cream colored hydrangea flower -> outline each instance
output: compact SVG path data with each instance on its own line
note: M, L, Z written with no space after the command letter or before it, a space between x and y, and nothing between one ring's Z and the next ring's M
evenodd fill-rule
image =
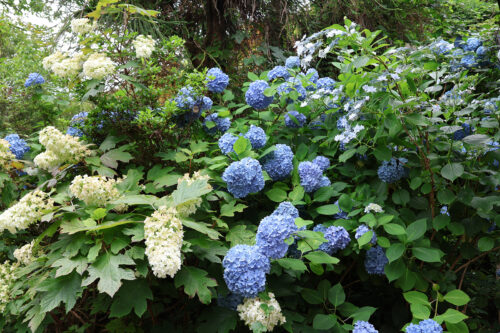
M75 19L71 21L71 29L73 33L80 34L86 34L90 32L95 29L96 25L96 22L91 23L89 19L87 18L82 18L78 19Z
M27 265L31 263L33 261L34 257L32 252L34 243L34 239L31 243L28 243L21 247L15 250L13 254L16 260L22 264Z
M34 164L40 168L44 170L51 170L55 168L56 168L64 162L52 151L48 151L38 154L34 159Z
M237 310L241 320L243 320L248 327L251 327L254 323L259 322L269 331L273 330L275 326L283 324L286 322L286 318L282 315L280 306L273 293L269 293L268 295L270 299L266 301L259 298L260 297L252 298L248 298L244 300L243 304L238 305ZM269 310L267 314L261 307L262 304L266 304Z
M49 198L49 194L39 190L36 190L27 194L17 203L6 210L0 215L0 232L6 229L13 233L14 233L18 230L23 230L38 221L48 212L54 208L54 201Z
M149 58L154 50L155 48L156 41L150 36L138 35L134 41L132 42L134 47L136 51L136 56L139 58Z
M197 209L202 203L202 198L197 198L177 206L176 208L179 214L183 216L188 216L195 213ZM211 178L207 175L201 175L199 171L196 171L191 178L187 172L183 177L178 179L178 186L184 181L186 181L188 185L191 185L194 181L204 179L208 180ZM213 189L208 183L207 185L209 190Z
M83 175L85 176L78 175L73 180L69 188L72 195L85 202L84 204L104 207L108 203L121 197L121 195L115 185L122 180L117 181L114 179L109 179L103 176L93 176Z
M52 70L57 76L62 77L72 77L78 75L81 71L85 56L81 52L75 54L71 57L65 58L59 62L52 65Z
M4 263L0 265L0 311L4 311L7 303L11 302L11 289L12 285L15 281L15 276L14 274L20 263L10 263L9 261L5 261Z
M47 70L52 70L53 65L59 63L68 57L63 53L59 51L56 51L56 52L44 58L42 61L43 68Z
M11 153L10 148L10 143L4 139L0 139L0 168L8 169L9 162L15 159L15 156Z
M115 70L115 66L111 59L103 54L99 53L92 53L88 58L83 65L83 73L87 76L94 79L102 79L108 75L112 74Z
M183 229L181 221L178 216L175 208L169 208L162 206L144 221L144 232L146 248L145 253L147 256L154 275L160 278L165 278L167 275L173 277L181 267L181 250L183 238Z
M373 203L369 203L365 208L364 212L367 213L371 212L372 211L378 213L384 212L384 211L380 205Z

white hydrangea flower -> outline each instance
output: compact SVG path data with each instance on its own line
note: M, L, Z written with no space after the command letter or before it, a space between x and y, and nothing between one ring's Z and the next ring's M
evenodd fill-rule
M195 213L197 209L202 203L202 199L198 197L194 199L177 206L176 208L178 213L183 216L188 216ZM183 177L178 179L178 186L184 181L186 181L188 185L192 184L195 180L199 180L204 179L208 181L211 178L207 175L203 175L198 171L196 171L191 178L187 172ZM212 187L207 183L208 189L212 190Z
M10 144L7 140L1 139L0 140L0 168L2 168L7 169L10 162L11 161L15 159L15 157L10 150Z
M383 208L379 205L374 203L369 203L365 208L364 212L367 213L371 212L372 211L376 213L380 213L384 212Z
M57 76L62 77L70 77L75 76L81 71L83 63L84 57L83 53L80 52L70 57L64 59L59 62L52 65L52 70Z
M86 205L90 205L103 207L109 202L120 198L121 194L115 186L118 183L123 180L116 181L115 179L109 179L103 176L93 176L83 175L85 176L78 175L73 180L70 185L69 189L72 195L85 202Z
M52 70L53 65L59 63L67 57L65 54L60 52L61 51L56 51L56 52L44 58L42 61L43 68L47 70Z
M144 221L144 232L146 248L145 253L147 256L154 275L160 278L164 278L167 276L174 277L177 272L181 267L181 250L183 238L183 230L182 223L175 208L162 206Z
M14 274L20 263L10 263L9 261L5 261L4 263L0 265L0 311L4 311L7 303L9 303L11 299L11 287L13 283L14 283L16 279Z
M115 65L110 58L103 54L99 53L92 53L88 58L83 65L83 74L91 78L100 80L109 75L115 72Z
M139 58L149 58L154 50L155 48L156 41L150 36L138 35L134 41L132 42L134 47L136 51L136 56Z
M238 305L237 309L240 319L243 320L248 327L252 327L253 324L259 322L269 331L273 330L275 326L285 324L286 319L281 312L281 308L273 293L268 293L270 300L263 300L258 297L245 299L242 304ZM264 304L268 306L268 313L260 306Z
M375 93L377 90L377 88L369 85L364 85L363 88L364 91L368 93Z
M83 35L88 33L95 29L96 25L96 22L91 23L89 19L87 18L81 18L79 19L75 19L71 21L71 28L72 32L77 34L81 34Z
M39 220L54 207L54 201L49 198L49 194L39 190L36 190L27 194L17 203L6 210L0 215L0 232L6 229L13 233L14 233L18 230L24 230Z
M34 257L32 252L34 243L34 239L31 243L28 243L21 247L15 250L13 254L16 260L20 263L26 265L30 264L33 261Z

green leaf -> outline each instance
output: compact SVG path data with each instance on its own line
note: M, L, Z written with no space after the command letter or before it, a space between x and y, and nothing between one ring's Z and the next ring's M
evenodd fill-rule
M240 136L235 142L233 146L233 148L236 154L239 155L240 155L246 151L249 146L249 140L245 138L242 136Z
M346 298L346 296L342 286L339 282L328 290L328 299L332 305L336 307L344 303Z
M476 134L472 135L469 135L462 139L462 141L471 145L480 146L486 146L489 141L491 141L491 139L488 135L480 134Z
M133 260L127 256L122 254L118 255L113 255L109 253L102 253L97 259L88 269L89 275L82 283L83 286L88 286L96 280L99 279L97 287L100 292L106 293L112 297L118 290L122 284L121 280L135 280L134 272L129 269L124 269L119 266L124 265L133 265L135 264Z
M120 318L129 314L133 309L135 313L139 318L143 315L147 308L147 300L153 300L153 295L145 278L132 281L125 281L118 291L113 299L113 302L110 309L110 317L116 317Z
M416 291L411 291L403 293L403 296L408 303L413 304L419 304L430 307L431 305L426 294Z
M338 213L339 212L339 208L338 206L334 204L329 204L331 205L327 205L321 206L316 209L317 213L321 214L322 215L333 215Z
M248 230L246 225L237 225L232 227L229 231L226 236L226 240L230 242L232 247L239 244L245 244L252 245L254 242L255 233L250 230Z
M122 197L119 199L112 202L112 204L126 204L131 206L134 205L149 205L154 206L157 204L158 200L159 199L155 196L151 195L129 195Z
M249 73L247 75L250 80L253 81L259 80L259 77L255 74L251 72L247 72Z
M421 219L409 225L406 230L407 236L407 240L410 242L416 240L420 238L424 235L426 231L427 225L426 219Z
M72 258L62 257L54 262L50 267L58 267L55 276L56 278L62 276L70 274L74 269L78 274L82 275L85 270L86 270L87 266L87 259L84 257L78 257Z
M306 302L310 304L321 304L323 303L323 299L317 290L309 289L310 288L305 288L301 291L301 295Z
M469 333L469 330L466 323L462 321L460 322L455 324L449 323L451 322L446 322L446 327L449 333Z
M385 273L387 278L388 278L389 282L393 281L399 278L404 274L406 266L402 260L397 260L385 265L384 270Z
M460 290L456 289L449 292L444 296L444 300L454 305L458 306L462 306L466 304L470 301L470 297L464 292Z
M117 161L121 161L125 163L126 163L133 159L133 157L130 153L123 151L128 148L126 146L122 146L122 147L108 151L100 157L102 163L106 166L115 169L119 166Z
M433 319L439 322L445 321L454 324L456 324L468 318L466 315L456 310L448 308L444 313L436 317Z
M445 178L453 182L454 180L458 178L463 174L464 170L463 166L461 164L457 163L452 163L444 166L441 170L441 175Z
M321 314L316 314L313 320L313 328L316 330L328 330L335 326L337 323L337 319L334 315L330 314L329 315Z
M450 216L441 214L441 215L436 216L433 221L433 227L438 231L446 227L450 222Z
M58 307L62 301L65 305L66 314L73 308L76 303L77 297L81 290L81 276L75 272L68 275L58 277L53 279L49 278L43 281L37 288L37 290L45 292L41 298L40 305L44 312L48 312Z
M305 255L303 256L306 258L312 262L312 263L319 264L336 264L340 261L338 258L332 257L326 253L322 251L315 251L317 252L312 252Z
M406 232L403 226L402 226L398 224L391 223L383 225L384 230L389 234L392 235L404 235Z
M285 201L287 197L287 195L286 191L283 190L278 188L272 188L272 189L268 191L265 193L268 198L273 201L279 203Z
M421 304L411 304L410 307L410 309L414 318L422 320L425 319L429 318L430 315L430 311L429 307L427 307Z
M294 189L290 192L288 196L292 201L293 202L301 201L304 197L305 191L303 187L299 185L299 186L294 187ZM315 196L316 194L316 193L323 189L330 189L331 191L331 188L327 187L323 187L316 191Z
M376 308L368 306L364 306L356 310L350 317L352 317L354 322L361 320L362 321L368 321L373 313L377 310Z
M483 237L479 239L478 244L478 249L482 252L488 251L492 249L494 245L494 241L492 238L488 237Z
M403 254L405 250L405 248L404 244L400 243L393 243L386 251L386 255L390 263L400 258Z
M237 212L244 212L242 211L249 206L240 203L236 205L236 200L234 200L230 202L230 203L222 205L221 208L220 213L221 211L221 216L234 217L234 213Z
M102 208L98 208L94 210L91 215L91 218L95 220L100 220L104 218L107 214L107 213L106 209Z
M353 60L352 65L355 68L361 68L367 65L371 58L368 56L364 55L358 57Z
M451 203L455 200L455 196L453 192L447 189L442 189L444 190L440 190L437 194L437 197L440 203L444 205L447 205Z
M238 313L232 310L220 307L212 307L203 312L199 318L201 323L199 324L197 332L200 333L206 332L223 333L233 332L236 328L238 317Z
M197 179L188 184L188 182L184 180L178 185L176 190L171 194L175 206L178 206L187 202L198 199L200 197L212 191L207 179Z
M390 160L392 156L392 150L384 146L379 146L373 152L378 161L386 161Z
M282 258L276 261L281 265L279 266L281 266L286 269L290 269L296 271L304 272L307 271L307 268L303 261L299 259L287 258Z
M116 137L109 135L111 136L107 136L100 146L99 149L100 150L104 152L105 152L115 147L116 145L116 144L121 140Z
M366 232L359 238L357 240L359 247L361 247L367 244L371 241L372 238L374 233L370 230L371 231Z
M192 298L197 294L199 299L203 304L209 304L211 300L212 296L211 292L207 287L213 287L217 286L216 280L211 278L207 277L208 273L204 270L195 267L185 266L176 274L174 281L175 287L178 288L184 285L184 292Z
M419 259L426 262L440 262L443 255L442 251L438 250L439 249L432 248L414 247L412 250L413 255L418 259Z
M186 218L182 218L181 220L183 225L190 228L195 230L208 236L212 239L217 240L221 235L220 233L212 228L212 225L202 222L193 221Z
M341 154L338 159L339 161L339 162L343 163L348 160L353 156L356 154L357 149L349 149Z

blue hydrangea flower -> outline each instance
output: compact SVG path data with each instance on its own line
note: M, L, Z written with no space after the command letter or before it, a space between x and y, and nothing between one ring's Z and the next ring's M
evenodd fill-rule
M436 54L441 55L446 54L455 47L454 46L454 45L448 42L441 39L437 41L431 46L431 50Z
M356 230L355 237L357 239L361 238L366 232L371 231L373 232L373 235L370 241L371 244L375 245L377 241L377 237L374 231L366 226L365 224L361 224Z
M24 85L25 87L29 87L33 85L40 85L44 83L45 83L45 81L41 74L34 72L36 73L30 73L27 78Z
M475 56L468 54L470 55L466 55L461 59L460 63L463 67L468 68L474 67L477 64Z
M334 218L339 219L351 219L348 217L348 213L343 211L340 207L339 205L339 201L337 199L334 204L335 205L339 208L339 212L335 214L334 213Z
M224 279L230 291L234 293L248 298L257 296L257 294L265 289L266 275L270 269L269 259L261 253L257 246L243 245L236 245L229 250L223 260L222 264L224 268Z
M329 91L333 91L334 90L336 81L329 77L322 77L324 78L319 78L317 82L317 89L324 89Z
M217 306L222 307L235 311L237 310L237 306L241 304L244 300L243 296L237 294L231 293L229 293L225 296L218 296L217 301Z
M318 189L324 187L330 186L331 184L331 182L329 178L325 176L322 176L318 185Z
M321 129L323 128L324 124L323 122L319 120L315 120L315 121L310 122L308 127L312 130L316 130Z
M480 46L476 51L476 55L479 57L484 57L486 55L487 51L487 50L484 46Z
M324 156L317 156L312 162L316 164L320 167L323 172L327 170L330 166L330 162L328 158Z
M311 78L309 79L311 83L317 84L317 83L319 79L319 75L316 69L312 68L311 68L307 70L306 75L306 76L310 76L308 75L312 74Z
M211 109L213 105L213 102L209 97L205 96L201 97L203 98L198 99L195 103L200 109L199 115L200 114L201 116L201 112Z
M447 206L443 206L440 210L440 214L447 215L449 215L448 208Z
M79 129L71 126L67 128L66 134L70 135L74 137L82 137L84 133Z
M464 128L453 133L453 139L456 141L461 140L465 137L472 134L472 131L475 129L469 125L471 124L466 123L462 123L462 128Z
M258 80L251 83L245 95L245 99L247 104L256 109L261 110L267 108L271 104L273 100L273 96L268 97L264 95L264 90L268 88L269 84L265 81L261 80Z
M211 135L213 135L218 131L222 132L223 133L227 131L230 127L231 126L231 122L229 118L224 118L220 117L219 118L217 113L214 113L207 116L204 121L204 127L205 131ZM212 122L216 125L208 129L207 124L208 122Z
M84 133L83 133L81 129L85 121L88 116L88 112L80 112L72 117L70 124L73 125L67 128L66 134L76 137L82 137ZM111 112L116 114L116 111Z
M442 327L435 321L431 319L427 319L420 322L419 325L420 328L422 333L442 333L443 331Z
M296 68L300 67L300 58L297 56L291 56L287 58L285 62L285 67L288 68Z
M258 192L264 188L264 179L260 163L256 160L250 157L246 157L240 161L233 162L227 167L222 176L223 181L226 182L228 191L236 198L244 198L249 194Z
M84 123L86 119L88 116L88 112L81 112L73 116L71 120L71 124L80 124Z
M319 251L322 251L330 255L331 255L334 253L334 249L329 241L322 243L318 248ZM321 224L314 226L313 231L317 232L321 232L325 237L325 233L327 229L327 227L322 224Z
M368 322L364 321L357 321L354 326L352 333L378 333L378 330L375 329L373 325Z
M234 143L238 140L238 137L233 134L229 133L225 133L218 141L218 145L222 153L226 155L230 153L230 152L234 152L234 148L233 147Z
M263 129L257 126L251 124L250 128L244 136L246 138L250 141L251 144L253 149L259 149L265 146L267 139L266 135Z
M464 46L464 50L473 52L477 50L476 49L482 45L482 41L475 37L470 37L466 42Z
M407 163L407 159L403 158L396 159L392 158L388 161L383 161L381 166L377 169L378 176L383 182L388 183L393 183L403 178L408 176L408 170L404 166L405 163Z
M407 326L405 330L406 333L423 333L420 328L419 325L413 324L411 324Z
M317 190L322 179L322 170L318 165L308 161L304 162L301 162L298 167L299 177L300 175L300 181L301 185L307 193Z
M22 159L23 157L30 149L25 140L21 138L18 134L10 134L5 137L4 140L8 141L10 145L9 149L13 155L15 155L16 159Z
M228 85L229 83L229 76L223 72L220 68L212 68L207 71L207 76L208 80L207 85L208 90L215 93L220 93L224 91Z
M293 77L290 77L287 81L278 86L277 91L280 97L281 95L288 94L295 90L298 94L298 100L301 101L305 100L307 93L306 89L303 86L301 81ZM292 99L288 98L286 102L291 103Z
M376 246L369 249L366 254L365 262L364 262L367 273L373 275L383 275L385 274L384 270L385 266L388 262L388 259L383 248L379 246Z
M284 257L288 249L289 245L284 241L288 238L295 232L297 231L297 227L294 222L294 218L290 215L271 215L262 219L259 225L256 236L256 244L264 255L273 259L278 259Z
M267 77L268 81L273 81L278 78L282 78L285 80L287 80L291 76L287 69L283 66L276 66L268 72Z
M283 202L282 201L276 209L271 215L289 215L293 217L294 219L299 217L299 212L297 208L291 203L287 201Z
M293 153L290 147L284 144L279 144L275 145L276 149L263 158L263 167L273 181L281 180L289 176L293 170Z
M299 128L304 126L307 120L305 115L296 111L290 111L285 114L284 121L286 126L290 128ZM293 119L290 116L296 117Z
M347 231L344 227L340 226L332 226L327 228L324 232L324 237L328 240L330 247L334 253L345 248L349 243L351 239Z
M195 104L195 94L194 90L191 86L188 86L181 88L174 100L175 101L178 108L183 109L193 109L193 108Z

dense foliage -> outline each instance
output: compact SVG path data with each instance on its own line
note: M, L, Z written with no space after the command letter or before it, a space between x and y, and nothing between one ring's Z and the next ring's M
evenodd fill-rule
M11 112L2 113L0 148L0 256L0 324L4 332L166 331L227 332L233 331L344 332L498 332L498 298L500 149L499 106L500 53L496 40L497 25L480 10L460 10L433 32L436 37L406 45L390 42L382 30L369 30L348 19L303 37L294 44L295 54L276 64L264 61L246 74L249 81L242 84L219 67L194 68L186 41L176 36L162 39L139 33L129 22L156 22L161 12L111 0L100 0L88 15L70 21L73 43L67 51L36 51L39 62L26 63L29 73L10 82L0 81L10 93L2 95ZM1 58L0 73L8 72L7 66L22 66L21 51L27 52L44 38L19 34L22 45L0 44L16 56ZM461 6L451 1L441 4L452 12ZM110 24L116 16L128 18L119 24ZM460 27L465 19L470 20L467 32ZM38 125L41 130L23 132Z

